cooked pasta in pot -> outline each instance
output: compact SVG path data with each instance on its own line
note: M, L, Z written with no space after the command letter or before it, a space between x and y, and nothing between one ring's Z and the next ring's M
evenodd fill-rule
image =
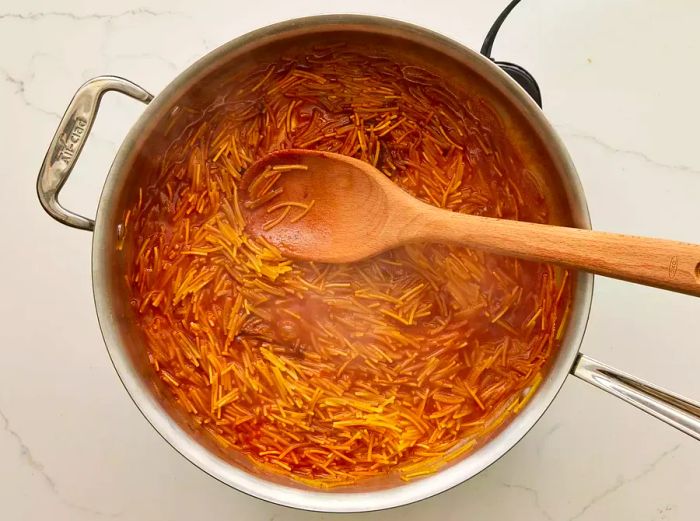
M192 115L161 155L158 174L151 176L124 217L125 240L132 244L127 277L154 371L168 386L177 402L223 450L242 452L264 468L318 488L343 485L392 472L407 480L420 477L475 449L526 403L541 379L546 362L559 346L570 305L572 284L568 271L442 244L410 245L356 264L326 265L289 260L263 239L248 234L239 182L247 167L270 151L288 148L308 148L342 153L371 163L402 188L425 202L457 212L537 222L551 222L550 208L493 107L481 97L451 90L447 82L425 69L349 46L329 46L261 65L224 91L205 109ZM291 205L274 187L275 173L257 188L258 201L272 208L270 226L278 219L302 219L308 208ZM173 112L172 128L181 114Z

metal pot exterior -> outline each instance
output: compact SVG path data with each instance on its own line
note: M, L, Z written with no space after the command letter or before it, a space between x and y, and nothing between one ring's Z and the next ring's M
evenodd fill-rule
M333 512L371 511L403 505L435 495L472 477L502 456L521 439L543 414L572 370L585 369L587 374L576 374L592 381L600 367L579 353L592 301L593 275L581 272L577 274L570 320L560 349L553 357L544 380L532 398L517 416L489 441L472 453L428 477L407 484L396 479L332 491L310 489L285 478L263 474L243 457L233 461L190 425L188 417L174 405L148 364L143 338L134 321L124 280L124 256L115 249L122 233L119 223L133 190L134 162L144 142L186 91L226 64L256 56L267 46L282 46L299 36L314 37L340 31L365 37L398 39L435 56L451 60L481 79L514 110L541 144L556 174L559 196L568 210L568 223L579 228L590 228L589 216L581 184L565 147L538 107L521 87L489 60L451 40L419 27L389 19L349 15L333 15L292 20L258 30L227 43L192 65L151 101L122 144L107 177L94 223L62 208L56 198L78 156L96 113L100 97L105 90L118 90L147 103L151 95L129 82L115 77L98 78L84 85L71 103L42 167L37 188L43 206L55 218L65 224L90 230L94 225L92 269L95 306L106 346L113 363L127 391L144 416L170 445L198 467L222 482L250 495L279 504L302 509Z
M509 424L488 443L464 459L424 479L408 483L393 483L390 489L379 485L378 490L336 491L317 491L288 482L276 482L235 465L214 452L212 447L183 425L183 419L163 401L162 391L154 386L151 369L138 359L140 339L129 316L130 311L114 274L120 272L119 260L115 258L115 245L118 239L117 224L123 213L126 175L132 161L132 152L172 104L182 90L224 62L260 47L304 32L319 33L339 29L402 37L457 59L467 67L485 78L514 105L518 106L547 147L565 187L574 226L585 228L591 227L582 187L568 153L539 108L520 87L488 59L444 37L420 28L393 20L356 16L328 16L289 21L259 30L227 43L188 68L151 102L122 145L109 173L99 204L93 242L93 282L96 307L101 329L111 358L129 394L149 422L175 449L200 468L219 480L241 491L265 500L302 509L341 512L377 510L411 503L444 491L470 478L495 461L517 443L542 415L557 393L573 365L583 336L591 303L593 276L583 273L578 275L572 312L566 337L549 370L549 374L529 403Z

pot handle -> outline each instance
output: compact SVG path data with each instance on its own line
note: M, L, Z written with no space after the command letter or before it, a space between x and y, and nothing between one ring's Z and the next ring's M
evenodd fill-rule
M700 404L661 388L595 360L580 353L570 373L575 376L610 393L700 441Z
M44 159L37 181L37 193L42 206L49 215L61 223L75 228L92 231L95 225L94 220L76 214L62 207L58 200L58 195L70 174L82 150L97 114L102 95L109 91L119 92L148 104L154 97L141 87L125 79L114 76L100 76L89 80L78 89L61 120Z

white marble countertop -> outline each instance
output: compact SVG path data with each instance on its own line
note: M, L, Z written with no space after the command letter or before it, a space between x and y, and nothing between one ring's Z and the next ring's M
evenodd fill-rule
M108 2L3 0L0 6L0 138L4 160L0 176L1 270L0 332L0 520L239 520L290 521L330 519L331 515L301 513L252 499L213 480L174 452L143 419L124 391L103 347L92 302L90 272L91 235L56 224L41 211L34 190L36 173L62 113L80 83L103 72L124 76L157 93L192 61L233 37L269 23L304 15L347 11L396 17L422 25L476 48L505 1L320 0L295 2L184 2L169 0ZM700 242L700 149L698 145L700 32L700 3L694 1L524 0L506 23L495 45L494 57L524 64L541 83L546 113L561 134L579 169L595 228ZM350 518L360 520L477 519L560 520L696 520L700 475L700 445L688 437L572 377L551 408L516 448L476 478L442 495L408 507ZM696 399L700 398L700 300L599 278L583 352ZM140 104L108 95L78 168L62 195L66 207L93 216L104 177L120 141L143 109Z

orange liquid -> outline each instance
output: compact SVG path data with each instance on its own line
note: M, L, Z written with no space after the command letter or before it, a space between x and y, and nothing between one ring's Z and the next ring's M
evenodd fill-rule
M548 206L487 100L452 93L442 80L421 69L337 47L259 67L199 115L172 142L162 158L160 174L128 212L127 237L134 245L128 276L140 324L146 335L154 371L167 383L177 401L224 450L241 452L266 469L318 487L343 485L396 471L404 480L423 476L478 446L522 406L540 380L544 364L558 347L570 301L570 274L545 266L445 245L419 245L402 248L354 265L323 265L285 260L273 247L247 234L237 186L246 167L270 151L285 148L310 148L347 154L372 163L400 186L425 202L460 212L548 223Z

